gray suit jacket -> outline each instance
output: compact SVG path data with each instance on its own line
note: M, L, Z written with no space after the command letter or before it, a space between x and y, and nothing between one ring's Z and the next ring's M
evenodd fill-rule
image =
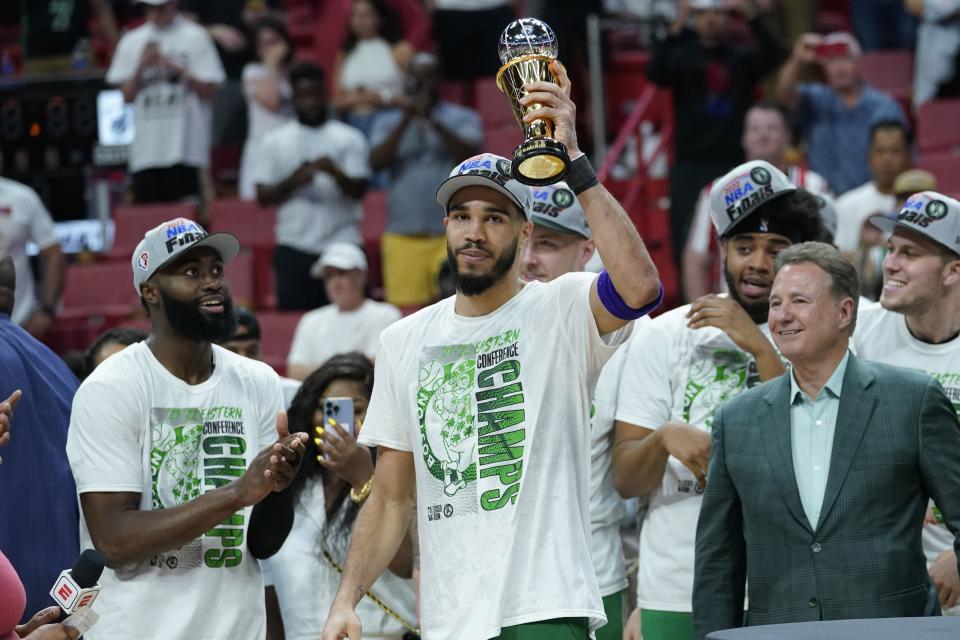
M697 529L693 608L696 639L716 630L742 626L745 580L749 583L748 625L839 619L922 616L930 583L921 544L922 521L930 496L934 499L952 533L960 529L960 428L955 411L938 382L922 372L860 360L851 354L843 381L831 461L819 524L812 530L801 503L792 462L789 373L740 394L718 409L713 424L711 461Z

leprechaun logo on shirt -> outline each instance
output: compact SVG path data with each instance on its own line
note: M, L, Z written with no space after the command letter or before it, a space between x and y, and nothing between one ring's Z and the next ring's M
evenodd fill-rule
M711 430L714 412L722 403L738 394L743 390L756 385L759 381L759 376L752 358L739 350L705 347L702 357L698 349L691 361L684 390L683 420L690 424L695 406L699 405L701 414L705 414L704 427Z
M428 347L421 356L418 381L417 403L423 460L430 474L437 482L436 490L426 497L431 520L474 512L480 508L490 512L516 503L522 476L525 440L523 394L517 330L511 330L473 344Z
M237 407L216 406L207 408L155 408L151 413L151 442L150 457L152 488L152 510L160 510L175 507L197 498L205 492L232 482L246 471L246 441L242 410ZM238 566L243 558L245 515L241 509L199 538L178 549L158 554L151 559L152 566L169 570L185 570L202 566L213 568Z

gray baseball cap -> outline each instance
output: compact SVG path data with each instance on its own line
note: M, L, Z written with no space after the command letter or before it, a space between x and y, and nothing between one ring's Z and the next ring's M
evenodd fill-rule
M530 220L532 205L530 188L511 177L511 161L493 153L484 153L465 160L454 167L449 176L439 187L436 196L437 202L447 210L451 199L458 190L470 186L481 186L494 189L512 200L520 209L528 220Z
M953 252L960 254L960 204L957 200L934 191L923 191L910 197L895 218L882 215L874 215L869 218L869 222L884 232L893 233L898 227L912 230L929 238Z
M532 196L532 220L534 224L563 234L578 235L588 239L593 237L584 212L576 196L565 182L559 182L555 184L531 188Z
M762 205L788 194L796 191L796 187L789 180L784 173L766 161L755 160L741 164L714 182L710 192L711 217L718 236L722 238L728 235L745 221ZM758 230L764 232L762 223Z
M187 251L201 247L210 247L217 251L225 263L237 256L240 250L239 242L235 236L224 232L209 234L197 222L183 218L177 218L161 224L145 233L144 237L137 246L132 256L133 284L138 296L140 293L140 285L160 269L179 258Z

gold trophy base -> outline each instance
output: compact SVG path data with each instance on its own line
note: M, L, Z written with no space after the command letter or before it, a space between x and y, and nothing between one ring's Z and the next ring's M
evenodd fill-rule
M515 179L524 184L538 186L553 184L562 180L570 163L569 157L564 145L553 138L553 123L545 119L538 119L526 124L523 119L526 114L539 109L542 105L535 103L524 106L519 101L526 93L524 86L531 82L542 81L558 83L549 68L554 59L546 56L533 54L519 57L509 61L501 67L496 78L497 86L506 97L513 113L524 134L524 141L513 152L511 173Z
M538 186L553 184L562 180L567 170L570 161L564 145L550 137L539 137L526 140L517 147L513 153L511 172L514 178L525 185Z

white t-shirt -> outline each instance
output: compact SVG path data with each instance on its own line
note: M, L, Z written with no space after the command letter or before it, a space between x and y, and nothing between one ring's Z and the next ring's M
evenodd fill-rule
M383 330L401 318L402 314L395 306L368 299L358 308L344 313L333 303L304 314L297 325L288 358L288 369L292 364L319 367L334 355L356 351L363 353L372 360L376 358L380 335Z
M397 63L390 44L382 38L377 37L358 41L350 52L344 56L340 73L340 82L341 88L349 90L362 88L391 96L398 96L403 91L404 74Z
M712 221L710 201L710 193L714 180L702 188L697 201L686 244L686 250L700 254L715 253L717 258L717 281L711 284L712 290L716 292L725 292L727 288L723 275L723 269L719 251L716 247L716 232ZM790 182L796 186L822 193L830 193L829 186L825 178L814 172L795 165L787 165L787 175Z
M130 492L140 494L140 511L154 511L178 506L239 477L261 449L276 440L275 421L283 401L278 375L268 366L213 345L214 370L209 380L191 386L168 371L142 341L105 360L81 385L74 399L66 449L78 492ZM106 569L100 581L103 588L95 606L101 620L84 636L92 640L129 640L133 638L161 637L182 640L263 640L266 628L261 568L245 547L251 507L237 512L199 538L175 550L158 553L151 558L116 569ZM81 549L93 546L85 521L80 518Z
M0 255L10 255L16 272L15 305L10 319L19 325L26 321L37 306L34 281L26 248L28 241L36 243L42 251L59 243L51 216L35 191L23 184L0 177Z
M276 111L267 108L256 99L255 92L257 83L269 77L273 73L263 63L249 63L243 68L242 81L248 108L248 131L242 154L238 184L239 197L246 199L253 199L257 196L254 180L259 171L256 167L261 157L259 146L261 140L267 133L292 120L294 115L292 107L292 91L288 79L284 77L278 79L278 88L281 100L281 108Z
M285 408L289 408L291 405L294 398L302 385L302 381L285 377L281 377L280 379L283 395Z
M740 350L722 330L710 327L694 330L688 328L686 315L690 307L686 305L655 318L630 343L621 379L616 412L617 420L653 430L670 421L680 421L710 432L714 412L723 402L761 381L752 356ZM680 461L670 456L660 486L649 495L649 507L640 532L638 583L638 605L643 609L680 612L692 612L692 597L696 530L702 498L694 476ZM769 330L764 323L758 327L769 339Z
M837 216L837 230L834 243L840 250L850 252L856 251L859 246L862 226L870 216L877 214L893 214L896 203L895 196L881 194L871 181L844 194L837 199L835 205Z
M287 640L315 640L319 638L339 585L340 574L323 555L325 549L342 569L349 535L343 538L333 535L326 535L326 508L323 481L318 477L309 482L298 495L294 504L295 517L292 530L278 553L262 563L276 590ZM411 580L400 578L386 570L369 591L386 604L409 624L416 625L415 595ZM356 611L362 622L364 638L387 638L400 640L406 631L403 625L367 596L359 602ZM351 503L348 497L335 515L342 519Z
M532 282L493 313L478 318L455 314L455 295L400 321L383 331L376 367L376 382L360 443L413 452L416 473L421 565L421 620L424 637L433 640L484 640L497 636L503 627L541 620L569 617L587 617L594 629L605 620L590 549L589 508L589 415L592 393L602 367L629 330L601 338L588 301L594 274L568 273L548 283Z
M617 350L604 367L597 382L592 409L591 434L590 513L591 521L591 550L601 595L605 597L627 588L628 584L620 527L626 512L625 502L619 495L613 485L612 456L615 417L619 387L629 345L651 322L648 316L637 320L631 338Z
M330 158L350 178L369 178L368 145L362 132L341 122L330 120L318 127L307 127L296 121L289 122L267 133L258 145L262 158L256 163L254 184L273 184L290 176L303 162L315 160L324 156ZM361 243L359 224L362 214L360 201L348 197L341 192L332 176L319 171L311 183L295 191L289 199L277 208L276 243L308 253L319 254L326 246L335 242Z
M212 109L210 101L204 101L184 83L159 66L151 66L143 75L143 86L134 101L135 137L130 149L129 168L131 172L180 164L206 168L209 163ZM119 41L106 77L106 83L119 85L134 77L147 43L156 42L162 55L184 68L192 78L207 83L223 83L225 74L213 41L204 28L178 15L168 27L158 28L149 21L125 34Z
M860 358L925 371L939 381L960 415L960 337L943 344L928 344L917 339L909 332L904 315L884 309L878 302L859 308L856 327L851 347ZM944 524L923 526L923 547L929 566L943 552L953 548L954 537ZM960 615L960 605L948 611L952 615Z

